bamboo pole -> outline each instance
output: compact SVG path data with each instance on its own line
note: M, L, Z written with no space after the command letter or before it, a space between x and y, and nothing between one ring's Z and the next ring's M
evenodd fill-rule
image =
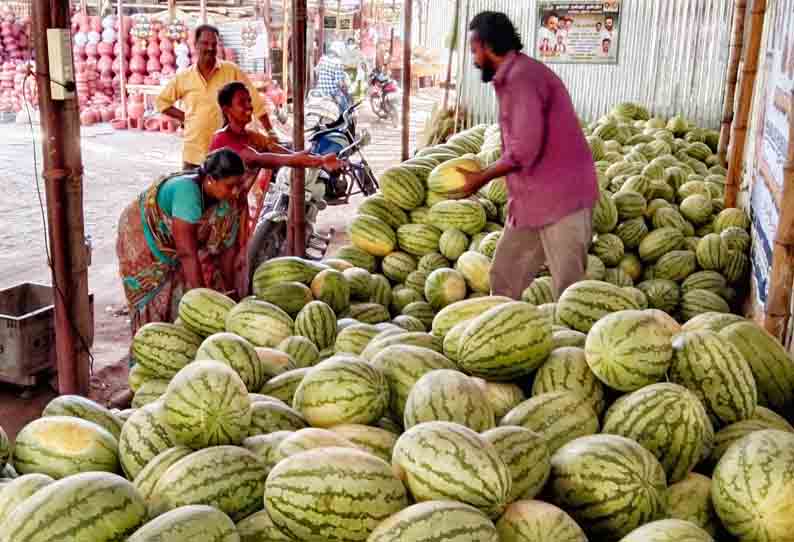
M468 59L469 47L464 45L460 55L461 59L459 64L459 68L456 80L456 101L454 117L454 133L457 133L459 128L459 121L462 97L463 87L466 81L468 71L464 68ZM466 2L465 23L468 27L471 13L471 1Z
M413 12L413 0L404 0L403 9L403 67L402 71L403 79L402 129L402 160L405 161L409 158L410 117L412 82L412 34Z
M295 152L301 152L304 148L304 106L306 71L306 48L307 4L306 0L292 0L293 56L293 143ZM300 257L304 256L306 244L305 199L305 169L296 167L292 172L291 191L288 220L288 246L291 255Z
M792 288L794 284L794 91L792 91L789 112L789 135L787 159L784 169L783 190L780 206L780 212L773 252L773 259L770 277L769 297L767 301L764 324L767 331L786 344L791 314Z
M453 27L450 39L448 60L445 84L445 91L442 111L446 111L448 107L448 103L450 91L452 71L452 67L454 52L457 47L458 39L458 30L460 15L460 0L454 0L454 10Z
M747 6L747 0L737 0L735 7L733 26L734 31L732 39L725 95L723 116L718 151L721 164L726 165L731 132L731 127L734 117L735 100L739 66L743 47Z
M745 51L740 88L738 109L731 131L731 143L728 158L728 173L726 181L725 200L725 207L736 207L742 174L745 145L750 114L752 106L755 81L758 68L761 44L767 3L766 0L754 0L751 12L749 35L749 40Z

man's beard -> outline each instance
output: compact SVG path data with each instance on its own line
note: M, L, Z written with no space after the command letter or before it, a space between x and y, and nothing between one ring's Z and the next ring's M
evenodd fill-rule
M488 64L481 66L477 66L481 71L481 76L483 83L490 83L494 78L496 74L496 70L492 64Z

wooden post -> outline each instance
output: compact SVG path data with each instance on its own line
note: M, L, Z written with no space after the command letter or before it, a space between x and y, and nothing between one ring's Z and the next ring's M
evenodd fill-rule
M461 51L459 69L457 74L456 89L456 101L454 115L454 129L453 133L457 133L459 128L459 122L461 106L463 85L465 84L468 71L464 69L468 59L469 47L464 46ZM465 20L467 25L469 24L471 13L471 1L466 2Z
M737 0L734 13L733 32L725 95L724 108L718 151L722 166L727 164L727 156L730 139L731 126L734 118L735 98L738 79L738 72L743 46L746 14L747 0Z
M452 72L452 65L454 53L457 46L458 36L458 30L460 15L460 0L454 0L455 5L454 10L453 26L451 35L447 69L445 84L445 91L442 111L446 111L448 107Z
M90 366L88 349L93 335L90 314L87 277L88 255L85 242L82 185L82 167L80 143L80 121L76 96L66 100L53 101L49 73L47 29L62 29L68 34L70 27L69 3L58 0L34 0L33 5L33 34L42 136L43 161L48 217L51 263L53 275L58 383L59 393L88 395Z
M728 159L728 173L726 181L725 200L725 207L736 207L742 172L745 145L756 76L758 69L760 52L766 8L766 0L754 0L751 12L749 41L745 50L737 114L732 126L731 141Z
M293 84L293 144L295 152L301 152L304 148L304 107L306 64L306 40L307 6L306 0L292 0L293 10L292 14L293 28L293 72L292 76ZM305 213L305 170L301 168L292 169L291 194L289 208L288 231L288 243L290 254L294 256L303 256L305 252L305 236L306 232Z
M403 88L402 119L402 160L405 161L410 157L409 151L411 94L412 88L412 33L413 11L413 0L404 0L403 7L403 66L402 70Z
M264 24L267 35L267 43L266 45L268 53L267 57L266 68L267 79L272 81L272 50L271 46L273 37L272 20L272 7L271 0L264 0L263 17L264 15Z
M778 225L774 246L770 279L769 295L765 313L765 329L785 344L788 331L791 314L792 286L794 286L794 91L792 91L788 115L789 121L789 136L787 158L784 170L783 187Z
M315 54L314 64L317 64L325 51L325 28L324 21L326 13L325 0L319 0L318 12L319 24L319 29L317 41L318 41L318 49Z
M119 28L119 46L120 50L119 63L119 78L120 94L122 114L122 120L127 124L127 99L126 76L126 39L124 39L123 26L123 0L118 0L117 13ZM170 19L173 21L173 14ZM176 0L170 0L172 3Z
M283 13L282 36L282 68L283 90L289 97L289 80L288 76L289 66L289 26L288 22L289 6L289 0L283 0Z

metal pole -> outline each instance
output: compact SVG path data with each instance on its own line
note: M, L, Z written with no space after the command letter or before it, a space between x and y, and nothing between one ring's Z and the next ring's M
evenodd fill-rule
M314 60L315 66L318 62L325 51L325 26L324 22L326 11L325 4L325 0L319 0L318 14L319 22L318 45L318 49L315 54Z
M117 9L118 13L119 33L118 35L119 39L120 54L119 59L119 74L121 107L122 111L122 119L126 124L128 119L127 112L127 101L126 78L126 33L123 32L123 0L118 0L118 5Z
M89 383L88 345L93 334L91 327L87 278L88 256L85 243L82 189L82 166L80 146L80 123L76 97L61 101L53 100L50 85L47 28L62 29L68 33L70 28L69 3L57 0L33 0L33 32L41 122L44 172L50 238L54 292L57 364L59 393L87 395Z
M304 148L304 107L306 64L306 42L307 4L306 0L293 0L293 98L293 143L295 151L300 153ZM291 194L289 208L288 235L288 243L290 254L294 256L303 256L305 252L305 236L306 232L305 217L305 169L295 167L292 171Z
M402 115L402 161L408 160L409 156L410 114L412 82L412 44L413 0L404 0L403 9L403 19L404 23L403 40L403 92Z
M264 22L267 34L267 43L266 45L268 53L266 73L269 80L272 80L272 52L271 43L273 43L272 24L272 9L271 0L264 0Z
M289 95L289 82L288 78L289 62L289 37L288 24L289 0L283 0L282 4L283 8L282 35L282 69L283 91Z

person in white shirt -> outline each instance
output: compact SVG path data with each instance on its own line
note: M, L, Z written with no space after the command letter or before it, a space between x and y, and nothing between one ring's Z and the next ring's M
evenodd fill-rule
M539 29L538 36L538 50L543 54L553 51L554 47L557 42L557 35L559 24L559 16L555 13L550 13L545 16L543 20L543 26Z

